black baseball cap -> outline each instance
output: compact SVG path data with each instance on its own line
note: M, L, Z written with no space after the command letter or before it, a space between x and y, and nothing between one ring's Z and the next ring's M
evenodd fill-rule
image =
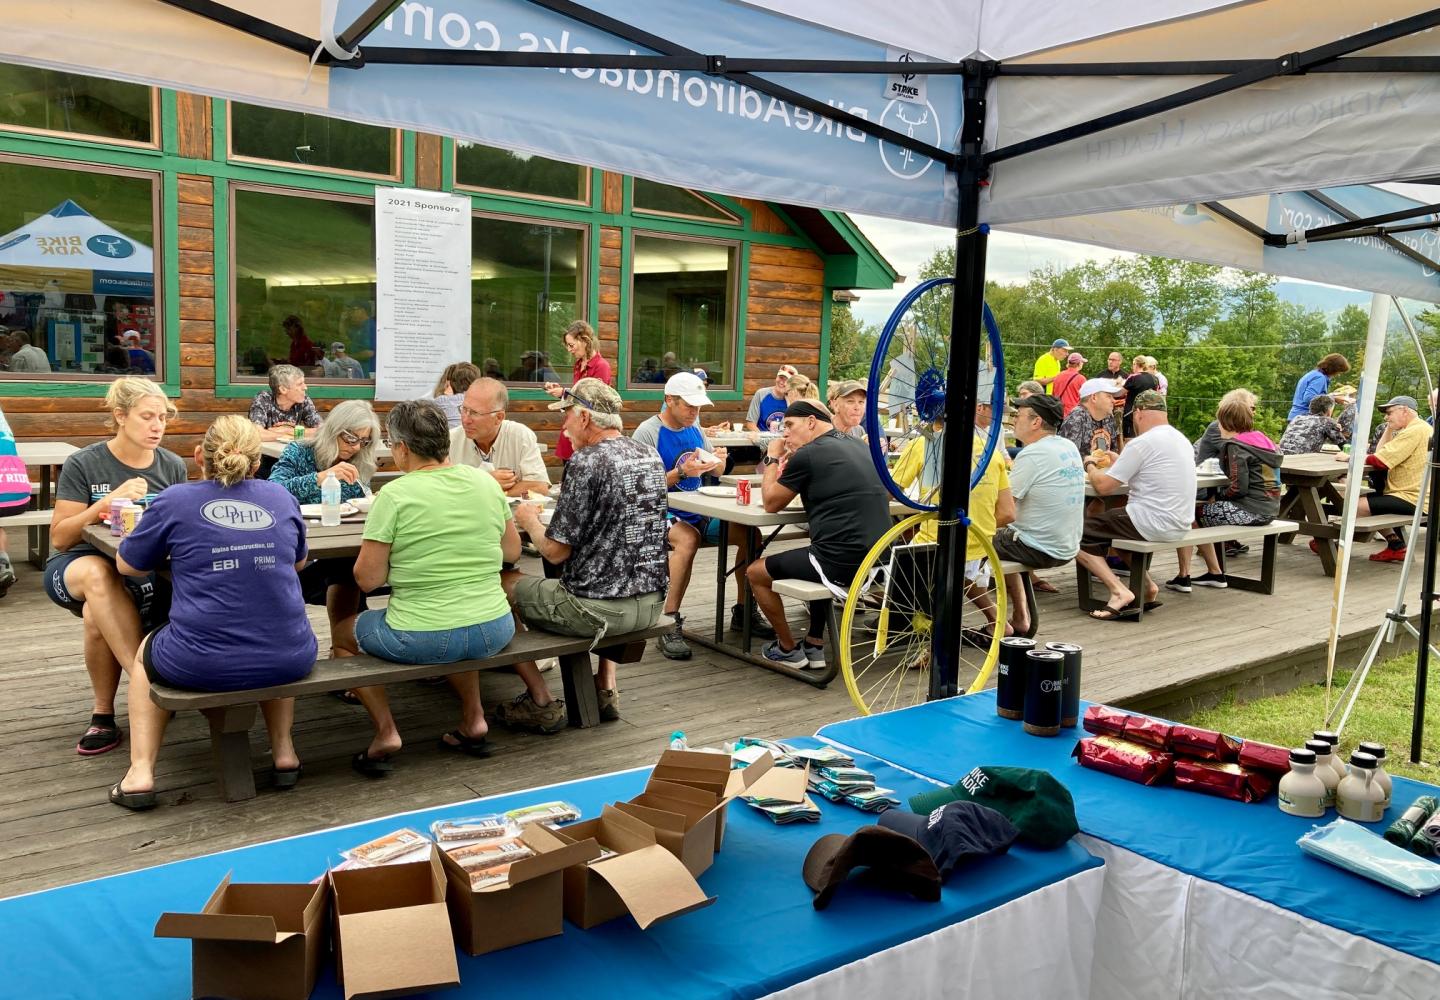
M1021 840L1028 844L1047 849L1057 848L1079 832L1072 796L1066 787L1047 771L1017 767L985 765L974 768L952 786L918 794L908 800L913 813L926 814L947 803L954 801L976 802L1002 813L1018 828Z
M1064 420L1064 411L1061 402L1053 396L1042 394L1033 394L1026 397L1014 400L1013 406L1017 409L1024 407L1028 407L1035 411L1049 426L1056 429Z
M993 809L971 802L954 801L939 807L927 814L911 813L893 809L880 814L879 825L911 837L922 845L933 860L943 881L957 867L984 856L1006 853L1020 832L1004 815Z
M941 898L941 875L926 848L910 837L878 825L861 827L853 835L829 834L818 839L812 846L803 863L803 876L807 885L816 892L813 902L815 910L825 909L838 887L846 881L854 869L868 868L868 881L906 891L921 901L934 902Z

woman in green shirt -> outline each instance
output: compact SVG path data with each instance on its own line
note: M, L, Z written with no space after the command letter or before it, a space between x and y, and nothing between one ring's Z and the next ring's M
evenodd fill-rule
M453 465L448 461L449 429L446 415L429 399L397 403L387 417L387 435L396 466L405 473L378 493L366 520L362 546L354 568L355 580L368 592L387 584L392 592L387 609L366 611L339 624L339 645L351 636L364 653L401 663L436 664L492 657L508 644L516 629L500 580L501 566L519 557L521 543L505 497L493 477L474 468ZM371 744L351 759L355 769L371 777L386 774L401 743L383 686L355 689L377 730ZM462 702L462 725L441 738L440 748L483 758L491 753L476 670L447 677Z

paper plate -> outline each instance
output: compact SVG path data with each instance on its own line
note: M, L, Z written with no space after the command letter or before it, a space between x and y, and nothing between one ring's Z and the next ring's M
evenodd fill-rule
M303 517L313 519L318 519L322 517L322 504L302 504L300 509ZM339 506L341 518L359 513L358 509L349 502L342 502Z
M733 486L700 486L696 492L707 496L729 498L736 498L736 488Z

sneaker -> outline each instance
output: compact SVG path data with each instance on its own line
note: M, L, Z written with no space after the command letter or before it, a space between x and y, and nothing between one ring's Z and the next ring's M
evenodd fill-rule
M537 668L539 672L544 673L549 672L558 667L558 658L554 657L548 657L537 661Z
M597 689L597 693L599 705L599 717L601 722L618 721L621 717L619 711L619 698L618 691L611 689Z
M0 556L0 597L2 599L17 579L12 566L8 558ZM773 637L773 630L771 634Z
M1393 549L1387 548L1373 554L1369 557L1369 561L1380 562L1399 562L1405 560L1407 549L1403 548L1399 549Z
M758 608L753 608L751 616L751 632L752 636L765 639L774 639L776 634L774 629L764 617ZM730 619L730 630L739 633L743 631L743 605L737 604L732 606L732 611Z
M1193 585L1217 589L1225 589L1229 586L1225 574L1207 573L1193 578Z
M824 645L816 646L803 642L800 647L803 651L807 661L806 668L814 670L822 670L826 668L825 651Z
M1192 579L1188 576L1181 576L1177 576L1165 582L1164 587L1168 590L1180 593L1192 593Z
M1249 552L1249 545L1233 541L1231 542L1226 542L1224 550L1226 557L1243 555Z
M501 723L509 727L548 735L557 733L567 728L568 720L565 703L562 699L554 699L543 707L536 704L531 694L527 691L510 700L499 704L495 707L494 716Z
M773 661L803 668L807 668L811 665L806 653L801 647L802 643L787 651L781 649L777 640L767 643L763 648L763 655L768 659Z
M660 650L665 657L674 660L685 660L690 658L692 654L691 650L682 633L682 621L677 615L675 627L671 631L660 636L658 642Z
M1308 544L1309 550L1318 555L1320 552L1320 544L1318 539L1312 538Z
M1119 572L1128 572L1130 567L1128 563L1121 557L1116 555L1111 555L1106 557L1106 564L1113 570Z

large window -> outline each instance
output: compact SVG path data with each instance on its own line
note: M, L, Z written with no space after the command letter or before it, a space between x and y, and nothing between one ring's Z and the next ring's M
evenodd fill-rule
M272 363L299 364L314 378L368 378L373 375L375 340L375 258L372 202L237 187L232 189L234 300L232 319L235 336L232 363L236 377L264 377Z
M588 202L588 170L584 167L529 154L504 150L473 143L456 141L455 182L461 186L557 200Z
M633 196L634 208L637 212L734 224L738 224L741 220L734 214L708 198L694 191L638 178L633 181Z
M15 65L0 65L0 124L28 130L73 134L129 143L154 144L154 91L146 86Z
M319 168L390 177L398 176L398 133L391 129L291 111L259 107L232 102L230 106L230 149L233 156L274 162L292 166Z
M629 385L633 387L664 383L676 371L704 367L716 387L730 386L734 381L735 331L734 321L738 247L733 243L636 234L633 243Z
M517 383L568 382L571 360L564 350L563 330L583 313L582 282L586 229L539 222L475 216L472 231L472 359L487 375Z
M155 174L45 164L0 157L0 328L0 377L29 379L59 376L155 374L161 370L155 269L157 181Z

